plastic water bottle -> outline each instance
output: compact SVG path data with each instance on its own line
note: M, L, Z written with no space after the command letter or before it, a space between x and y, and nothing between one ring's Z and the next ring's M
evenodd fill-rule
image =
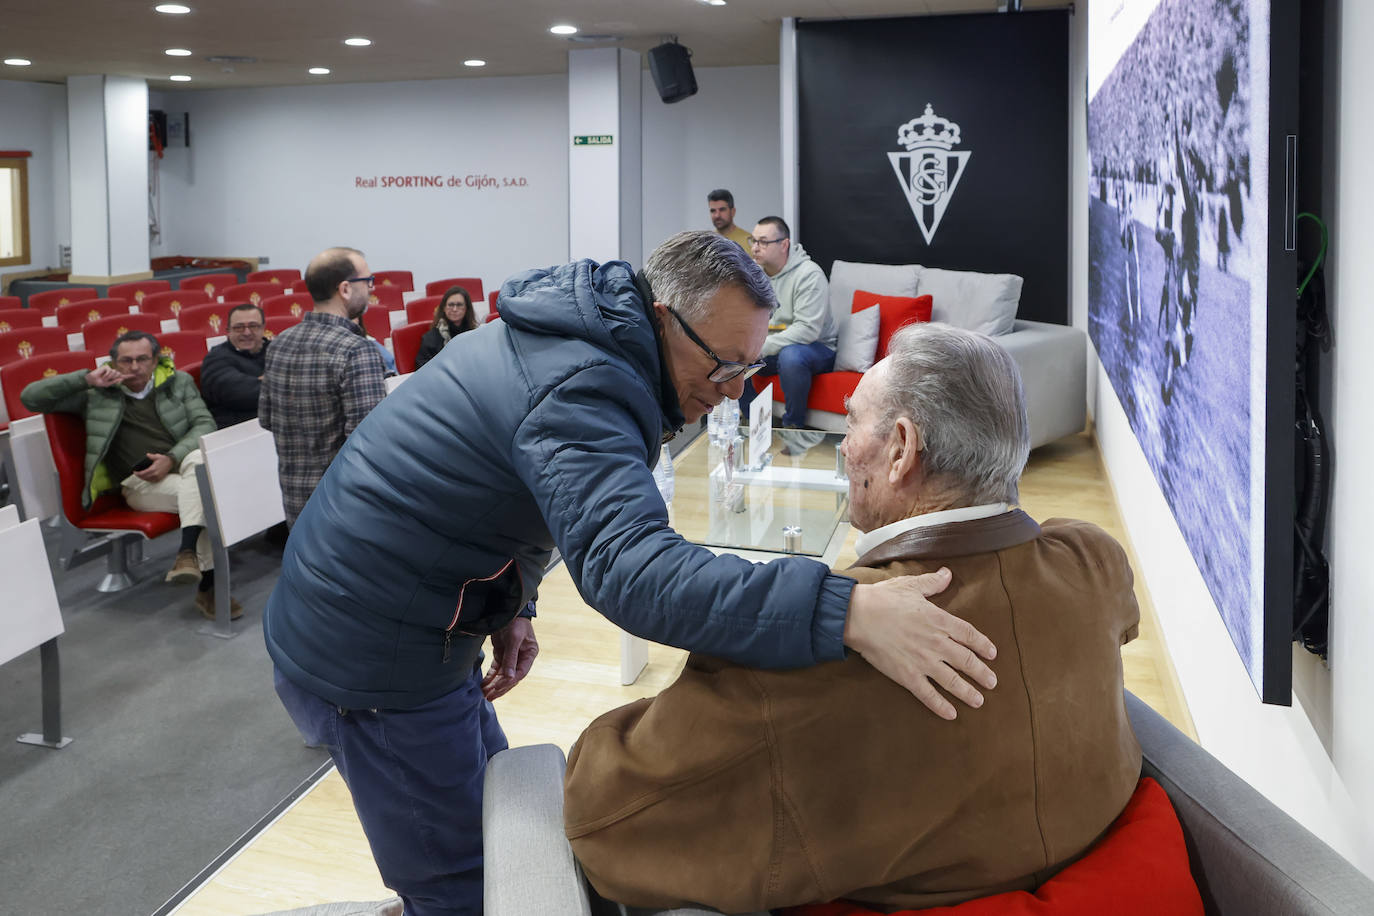
M655 482L666 506L671 506L674 493L674 474L672 460L668 447L665 443L661 447L660 458L653 471Z

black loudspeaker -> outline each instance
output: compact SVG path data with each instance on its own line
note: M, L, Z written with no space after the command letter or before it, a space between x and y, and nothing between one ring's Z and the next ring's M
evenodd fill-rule
M698 89L690 59L690 50L677 42L668 42L652 48L648 53L650 71L659 94L664 103L674 103L696 94Z

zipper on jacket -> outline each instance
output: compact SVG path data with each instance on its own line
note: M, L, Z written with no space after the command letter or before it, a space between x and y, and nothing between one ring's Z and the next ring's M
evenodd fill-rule
M463 600L467 587L474 582L488 582L500 577L516 562L512 557L499 569L494 573L488 576L466 580L462 586L452 619L444 634L443 646L442 663L447 664L451 658L451 644L453 632L459 621Z

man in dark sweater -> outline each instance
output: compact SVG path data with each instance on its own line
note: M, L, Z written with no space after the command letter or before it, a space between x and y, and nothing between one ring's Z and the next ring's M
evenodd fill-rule
M228 339L211 350L202 363L200 386L201 394L220 429L231 426L256 417L268 342L263 335L265 320L262 308L244 303L230 310L228 318Z

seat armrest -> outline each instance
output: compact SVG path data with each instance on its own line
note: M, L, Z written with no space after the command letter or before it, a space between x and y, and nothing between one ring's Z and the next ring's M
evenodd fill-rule
M485 775L482 819L485 878L483 886L486 916L591 916L588 887L564 834L563 799L564 754L557 746L546 744L508 749L490 758Z
M1144 755L1143 774L1155 778L1168 794L1182 825L1193 874L1210 914L1283 913L1287 915L1365 913L1374 897L1374 883L1345 859L1259 794L1256 790L1134 696L1126 692L1127 709Z
M1086 424L1087 337L1082 330L1072 327L1025 320L1015 320L1012 332L993 338L1012 355L1020 370L1030 427L1030 446L1035 448L1065 436L1081 432Z

